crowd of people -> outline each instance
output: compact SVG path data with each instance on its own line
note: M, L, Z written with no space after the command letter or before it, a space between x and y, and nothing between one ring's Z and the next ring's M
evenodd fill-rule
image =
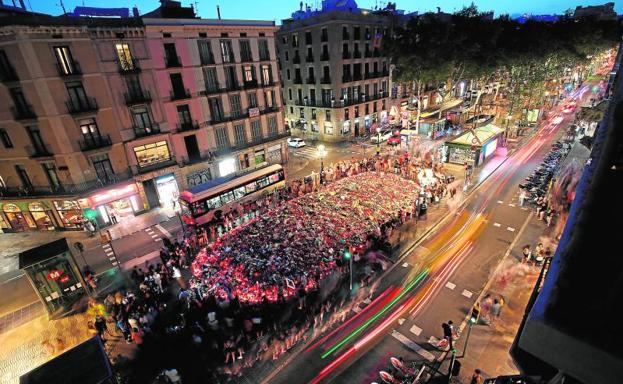
M292 183L286 188L255 203L249 222L227 221L228 226L217 232L204 228L184 232L183 238L173 242L164 238L159 264L133 268L130 274L138 289L108 295L102 305L92 301L89 310L93 320L87 325L106 342L113 329L129 343L142 344L146 334L158 338L168 334L190 342L214 363L211 367L226 375L239 375L242 368L251 366L259 360L276 359L310 334L321 332L347 315L353 302L349 300L350 290L344 294L349 268L344 258L345 251L353 254L361 268L355 266L355 283L363 295L373 284L373 275L381 267L364 258L363 251L377 246L388 239L391 230L406 220L419 214L422 207L439 201L448 191L445 186L452 180L441 167L434 167L422 159L404 156L396 158L384 157L374 159L348 160L329 165L321 180L319 174ZM154 319L164 311L167 326L154 327ZM171 292L178 298L171 303ZM172 289L166 289L174 281Z

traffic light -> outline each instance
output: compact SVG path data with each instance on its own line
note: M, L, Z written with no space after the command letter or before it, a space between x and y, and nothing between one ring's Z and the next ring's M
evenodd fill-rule
M91 220L95 219L97 216L97 211L87 208L88 209L84 209L83 214L86 219Z
M473 324L477 324L479 320L480 312L480 307L478 303L472 308L470 319L470 323Z
M349 260L351 257L352 256L350 251L349 249L345 249L343 255L344 259Z

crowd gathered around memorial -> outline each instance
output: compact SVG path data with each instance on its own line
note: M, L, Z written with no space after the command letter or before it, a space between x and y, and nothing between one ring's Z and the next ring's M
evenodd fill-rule
M299 341L330 326L348 313L355 300L350 300L352 291L348 288L350 257L354 259L354 281L359 295L371 293L376 274L384 268L381 259L389 256L377 251L387 244L392 232L407 220L422 218L428 206L438 203L444 195L454 193L448 183L454 181L443 168L422 160L404 156L345 161L327 166L321 179L319 174L292 183L286 188L254 204L251 219L237 226L235 218L223 218L227 225L224 234L214 237L214 231L204 228L184 232L184 237L173 241L165 239L158 263L131 270L131 276L138 289L105 297L104 304L92 303L93 321L88 325L106 341L114 329L129 343L142 344L149 336L163 345L185 340L195 347L212 371L228 376L238 376L244 367L252 367L256 362L276 360Z

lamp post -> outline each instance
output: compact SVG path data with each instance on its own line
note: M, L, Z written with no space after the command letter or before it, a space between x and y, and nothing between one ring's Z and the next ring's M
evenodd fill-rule
M380 155L380 151L381 133L381 127L376 126L378 127L376 128L377 134L377 152L376 154L378 158Z
M320 185L324 184L325 180L324 171L324 165L323 160L325 156L326 156L328 152L323 144L322 144L317 147L317 154L320 159Z

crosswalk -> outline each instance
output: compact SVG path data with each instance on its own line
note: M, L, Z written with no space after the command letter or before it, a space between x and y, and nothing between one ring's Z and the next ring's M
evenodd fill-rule
M290 148L290 155L295 157L310 160L319 159L316 148L312 146L305 146L307 147L295 148ZM364 154L363 149L355 148L339 148L337 149L332 149L332 152L335 152L349 156L360 156ZM367 151L367 155L372 152Z

